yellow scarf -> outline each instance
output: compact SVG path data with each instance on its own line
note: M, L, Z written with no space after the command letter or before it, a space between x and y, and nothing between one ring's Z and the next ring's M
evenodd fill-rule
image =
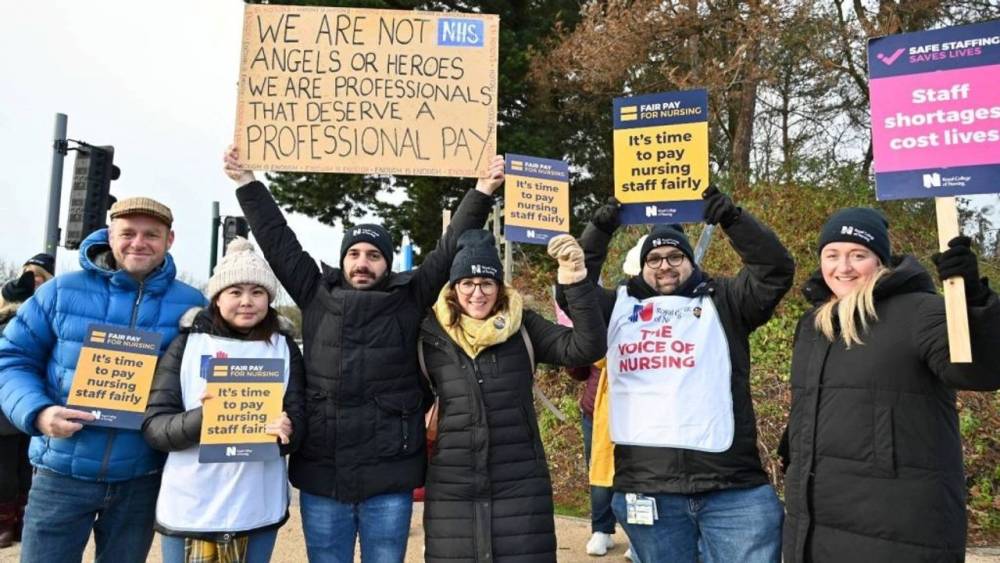
M520 330L522 318L523 299L516 290L503 286L508 299L508 308L486 319L478 320L464 314L460 316L460 322L453 326L451 324L452 314L446 301L446 296L451 286L446 285L441 291L432 309L435 316L446 333L470 358L474 358L486 348L505 341Z

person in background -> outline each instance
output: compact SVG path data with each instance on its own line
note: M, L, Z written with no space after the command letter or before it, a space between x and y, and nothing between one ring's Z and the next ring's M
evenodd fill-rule
M615 532L616 519L610 504L613 495L611 476L605 476L605 471L599 468L594 473L590 486L591 522L592 534L586 545L586 554L593 556L603 556L616 545L612 537ZM595 423L594 416L598 390L603 385L606 392L606 382L602 384L602 374L606 374L606 362L602 360L589 366L575 367L566 369L570 376L586 384L579 401L585 458L589 479L591 475L591 462L594 443L594 433ZM632 276L640 274L639 257L642 246L648 235L643 235L627 253L621 268L626 275ZM572 322L557 302L555 306L560 324L572 327ZM601 264L592 253L584 255L588 268L600 268ZM597 423L605 436L604 443L608 442L606 411L604 409L605 419ZM624 554L626 559L636 561L629 545ZM598 447L612 447L609 443L604 445L600 436L596 442ZM603 456L612 461L611 456Z
M0 548L9 547L21 539L24 511L31 483L31 467L28 456L30 436L20 431L0 412ZM23 265L20 277L8 281L0 291L0 333L14 316L21 304L33 295L35 290L54 275L54 257L48 254L39 254L34 256Z

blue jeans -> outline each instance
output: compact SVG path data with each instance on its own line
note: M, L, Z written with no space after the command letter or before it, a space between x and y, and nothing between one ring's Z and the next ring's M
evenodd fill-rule
M277 536L277 527L267 530L251 533L248 540L246 563L269 563ZM163 563L185 563L185 537L167 536L161 534L161 550Z
M614 534L616 519L611 507L611 502L613 490L609 487L590 486L592 532L602 532L608 534ZM581 411L581 423L583 434L584 451L586 463L589 471L590 464L591 448L593 430L593 417Z
M401 563L405 555L412 512L412 492L377 495L358 503L343 503L329 497L313 495L300 490L300 507L308 557L311 563L353 563L355 540L360 537L361 557L362 563Z
M615 491L612 503L615 514L630 539L633 552L638 554L642 561L698 562L699 551L702 563L776 563L780 561L783 508L770 484L746 489L731 489L691 495L673 494L654 495L658 517L652 526L626 523L626 494Z
M120 482L92 482L66 476L39 468L34 476L25 513L21 559L22 563L79 563L92 529L94 534L96 549L96 563L145 562L152 541L156 501L160 485L160 473Z

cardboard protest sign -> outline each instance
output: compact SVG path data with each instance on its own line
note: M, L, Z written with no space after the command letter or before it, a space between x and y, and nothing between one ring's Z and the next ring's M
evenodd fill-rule
M276 437L265 433L267 422L280 418L284 388L285 360L269 358L211 358L208 362L206 377L206 392L211 397L203 402L203 418L198 461L205 463L258 461L276 459L279 455Z
M96 418L87 424L117 428L136 429L141 428L162 339L161 334L110 325L94 324L88 327L87 336L81 349L67 403L67 407L91 412Z
M617 98L613 100L614 144L614 194L622 204L620 218L625 224L689 222L701 222L703 202L700 195L708 186L709 177L708 156L707 91L702 89Z
M250 4L246 5L235 139L242 163L250 169L321 172L455 176L477 176L485 172L496 145L497 77L499 18L493 15Z
M877 196L879 200L949 196L1000 192L1000 36L1000 19L990 22L876 38L869 41L868 50L874 167Z
M513 154L507 154L505 168L504 237L509 241L546 245L552 237L569 232L569 176L568 165L563 161Z

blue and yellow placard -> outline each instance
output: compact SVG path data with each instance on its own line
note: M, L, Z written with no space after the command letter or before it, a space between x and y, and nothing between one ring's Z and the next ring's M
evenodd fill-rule
M88 329L86 339L80 351L66 407L90 412L96 418L86 424L116 428L137 429L141 427L162 339L162 334L109 325L92 324Z
M280 417L283 399L285 362L281 359L269 358L212 358L209 362L206 378L206 394L210 397L203 401L203 418L198 461L205 463L260 461L275 459L280 455L275 436L266 434L265 430L267 423Z
M569 176L568 165L563 161L513 154L506 154L505 170L504 236L509 241L546 245L552 237L569 232Z
M701 89L616 98L613 103L614 143L614 194L622 204L620 220L625 224L695 222L702 220L702 193L708 186L709 176L708 157L707 90Z

